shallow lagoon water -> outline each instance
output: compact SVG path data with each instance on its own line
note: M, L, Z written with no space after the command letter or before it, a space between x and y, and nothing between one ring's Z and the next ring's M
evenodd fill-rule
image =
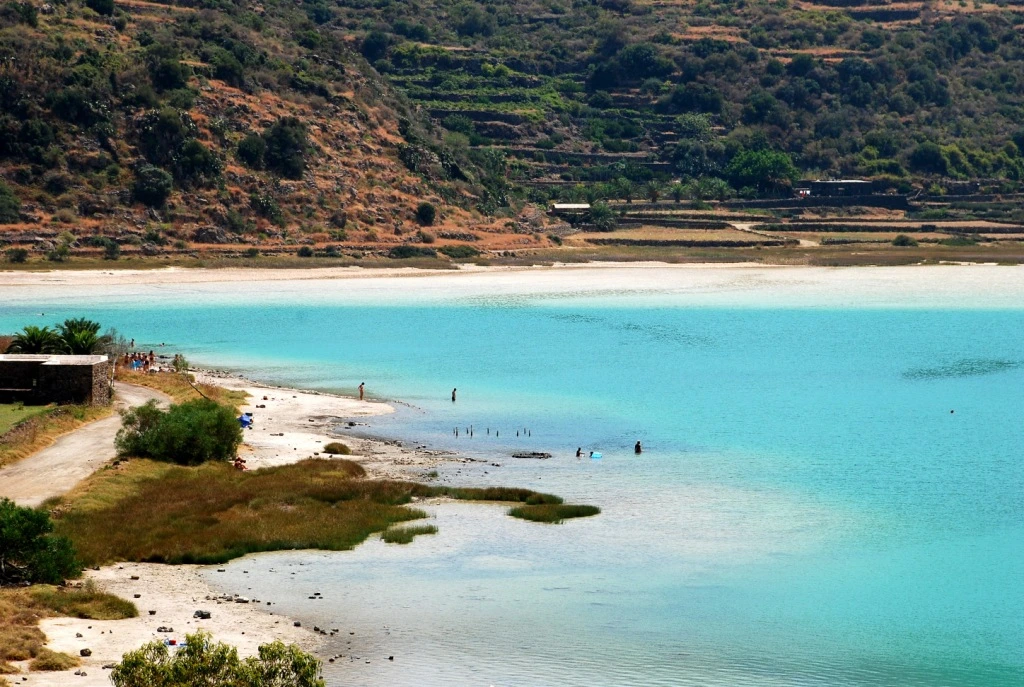
M114 325L149 349L163 341L195 362L234 368L258 379L330 390L352 390L362 380L375 395L405 401L394 417L376 420L370 432L461 450L492 462L443 469L442 479L456 483L525 485L603 507L603 515L554 527L515 521L497 507L465 504L430 507L440 532L401 548L374 541L344 554L290 552L246 558L209 577L224 588L275 601L280 612L343 631L326 651L347 656L327 668L331 685L1024 685L1024 469L1019 458L1024 431L1024 308L971 301L952 307L910 295L845 307L827 299L778 303L771 291L741 304L656 289L523 295L504 292L451 298L343 293L296 282L261 306L224 285L163 287L138 300L101 290L80 292L73 307L44 290L0 304L0 330L84 314ZM549 461L516 461L507 455L517 448L552 452ZM575 460L576 446L603 452L601 461ZM642 457L631 454L637 438L646 446ZM451 431L473 425L473 439Z

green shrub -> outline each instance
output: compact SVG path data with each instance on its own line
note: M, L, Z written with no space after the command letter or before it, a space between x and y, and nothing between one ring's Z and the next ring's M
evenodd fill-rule
M472 246L463 244L461 245L443 246L437 249L439 252L453 259L464 259L476 257L480 254L479 250Z
M434 205L428 202L422 202L417 206L416 213L417 222L425 226L433 225L436 217L436 209Z
M170 174L161 168L151 165L142 165L136 172L136 178L133 188L133 195L135 199L150 207L159 207L163 206L170 194L173 187L173 180Z
M305 125L294 117L282 117L264 131L263 138L266 146L264 154L264 161L268 169L290 179L300 179L305 171L305 161L304 156L308 148L307 133Z
M351 455L351 450L346 444L339 442L331 442L323 446L322 452L331 455Z
M253 192L250 197L250 204L254 211L260 216L268 219L276 224L283 220L283 216L279 205L274 197L268 193L261 193Z
M47 512L19 506L7 498L1 498L0 503L0 585L20 583L42 583L59 584L68 578L78 576L81 571L70 542L67 538L52 535L53 524Z
M29 250L22 248L11 248L6 251L7 260L12 263L24 263L28 260Z
M242 438L242 429L231 408L204 398L173 405L166 411L159 409L153 401L123 413L123 425L115 440L119 455L143 457L185 465L195 465L210 461L227 461L234 458Z
M310 258L314 256L314 251L312 247L308 246L301 246L297 251L297 256L304 258Z
M239 160L245 165L251 169L258 170L262 169L264 165L264 157L266 150L266 143L262 137L254 133L250 133L238 143L236 154Z
M321 675L321 665L319 660L294 645L285 645L279 641L258 646L258 655L241 660L235 647L213 641L208 632L187 633L184 645L172 654L161 640L154 641L134 651L126 653L111 672L110 679L115 687L177 687L181 685L236 685L240 687L249 687L277 685L281 687L326 687Z
M0 224L5 224L16 223L20 221L20 217L21 201L6 184L0 181Z
M892 244L893 246L902 247L911 247L918 246L917 240L910 236L903 234L899 234L893 239Z
M405 259L419 257L436 257L437 253L434 249L408 245L396 246L389 250L388 257L394 259Z
M104 245L104 260L119 260L121 253L121 249L119 244L115 241L111 239L106 239Z

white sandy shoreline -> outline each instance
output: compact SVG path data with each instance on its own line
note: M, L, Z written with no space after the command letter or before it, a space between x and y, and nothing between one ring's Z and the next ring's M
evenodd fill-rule
M995 264L831 267L775 266L756 264L671 264L646 262L642 263L593 263L522 267L464 267L452 270L425 270L410 268L315 268L307 269L227 268L220 269L178 268L115 271L99 270L35 272L0 271L0 291L10 304L55 298L73 288L86 297L120 297L128 287L139 297L152 301L200 298L207 302L251 303L254 297L265 304L454 303L500 302L511 297L537 300L614 297L638 297L649 302L699 306L886 307L1018 307L1024 298L1024 266L1004 266Z

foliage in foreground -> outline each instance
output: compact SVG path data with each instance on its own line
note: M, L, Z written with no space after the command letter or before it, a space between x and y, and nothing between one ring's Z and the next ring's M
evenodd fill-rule
M35 660L32 670L45 670L57 665L78 660L73 657L45 650L46 637L37 625L40 618L60 616L100 620L111 620L138 616L137 610L133 604L115 596L97 591L92 583L88 581L82 587L73 588L36 585L32 587L0 590L0 674L14 669L7 661Z
M374 533L386 531L391 525L427 517L425 512L407 506L415 498L447 496L452 499L520 503L530 506L561 505L560 498L523 489L497 487L478 489L433 486L411 482L363 480L364 469L356 463L343 459L308 459L294 464L243 472L222 463L207 463L191 469L142 460L132 461L96 474L66 500L57 524L58 531L70 537L87 566L125 560L176 563L221 563L253 552L290 549L346 550L354 547Z
M143 457L186 465L196 465L209 461L229 461L235 457L242 438L242 431L232 409L208 399L202 398L171 406L167 411L161 410L153 400L123 413L123 424L116 437L115 442L119 455Z
M155 641L125 655L120 663L112 670L110 678L115 687L180 687L184 685L218 687L324 687L319 660L294 645L285 645L279 641L259 646L257 656L240 659L235 648L220 642L215 642L210 634L201 631L186 635L186 643L172 655L167 647L161 641Z
M81 566L77 563L71 543L67 538L51 534L54 527L49 515L45 512L19 506L9 499L3 497L0 501L0 585L22 583L59 583L70 577L75 577L81 573Z

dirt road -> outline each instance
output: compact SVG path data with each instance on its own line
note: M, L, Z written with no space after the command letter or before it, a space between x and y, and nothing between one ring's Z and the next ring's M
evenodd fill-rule
M84 426L59 438L54 444L11 466L0 470L0 497L7 497L24 506L37 506L47 499L64 493L115 456L114 438L121 425L120 415L114 415ZM152 398L165 405L170 402L169 397L158 391L144 387L117 383L115 387L115 406L119 408L141 405Z

